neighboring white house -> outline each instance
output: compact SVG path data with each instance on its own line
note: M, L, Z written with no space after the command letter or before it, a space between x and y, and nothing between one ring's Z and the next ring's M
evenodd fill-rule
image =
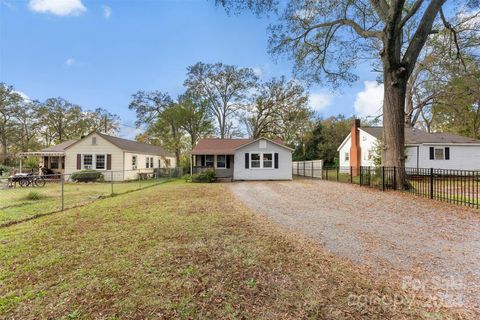
M193 172L199 172L208 168L215 168L216 176L220 178L227 178L235 180L292 180L292 154L293 150L282 143L264 138L257 139L200 139L195 147L192 151Z
M473 139L448 133L430 133L414 128L405 128L406 167L417 168L453 169L462 170L480 170L480 140ZM383 136L383 127L361 127L359 120L355 120L354 124L350 133L338 148L339 156L339 166L346 167L373 166L373 160L376 148Z
M23 157L32 156L36 156L41 158L42 167L49 169L56 173L70 174L85 169L90 169L102 171L106 180L126 180L138 178L138 173L150 173L157 168L176 167L176 159L174 155L157 146L107 135L102 133L94 132L79 140L73 140L64 142L58 145L34 152L26 152L18 154Z

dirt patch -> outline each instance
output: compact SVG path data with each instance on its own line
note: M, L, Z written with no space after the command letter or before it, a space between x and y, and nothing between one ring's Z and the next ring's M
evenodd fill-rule
M301 179L290 182L246 182L230 184L229 188L247 206L267 216L281 225L302 233L313 239L333 253L370 268L373 274L393 280L409 290L414 291L448 307L480 309L480 212L414 197L396 192L381 192L351 185L325 181Z

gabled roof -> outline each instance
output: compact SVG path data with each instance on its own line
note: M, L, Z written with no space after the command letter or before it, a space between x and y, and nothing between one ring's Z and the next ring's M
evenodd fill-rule
M261 139L263 139L288 149L291 150L289 147L285 146L283 142L279 141L275 141L264 138L252 139L230 139L208 138L203 139L199 139L196 145L192 150L192 154L197 155L201 155L205 154L212 155L222 155L227 154L231 155L235 153L235 150L250 144Z
M62 152L71 145L78 141L76 140L68 140L56 145L48 147L38 151L39 152Z
M125 139L96 132L98 135L124 151L133 152L156 155L165 156L174 156L173 154L165 150L159 146L153 145Z
M430 133L414 128L405 128L405 144L426 144L430 143L435 144L480 144L480 140L478 140L449 133ZM373 136L378 139L381 139L383 135L383 127L359 127L359 129Z
M236 148L251 142L254 140L252 139L230 139L208 138L203 139L199 139L196 145L193 149L191 154L198 154L196 155L205 154L219 155L228 154L234 154Z

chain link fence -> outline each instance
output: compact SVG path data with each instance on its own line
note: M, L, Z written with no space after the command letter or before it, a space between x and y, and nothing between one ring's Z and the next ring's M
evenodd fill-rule
M12 224L39 216L87 204L99 199L143 189L163 183L183 176L183 168L160 168L162 169L146 170L109 171L106 172L92 171L88 173L58 174L41 176L33 175L18 175L0 178L0 227Z

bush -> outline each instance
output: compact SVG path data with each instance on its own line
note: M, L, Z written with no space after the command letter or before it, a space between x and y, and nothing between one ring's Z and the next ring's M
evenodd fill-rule
M43 195L36 191L30 191L26 196L25 198L28 200L38 201L39 200L43 198Z
M0 176L7 176L12 170L12 168L4 165L0 165Z
M92 170L84 170L73 173L71 176L71 179L76 182L99 182L104 181L104 177L102 173L98 171Z
M215 181L215 172L213 169L209 169L200 173L194 174L192 175L191 180L193 182L205 182L210 183Z

